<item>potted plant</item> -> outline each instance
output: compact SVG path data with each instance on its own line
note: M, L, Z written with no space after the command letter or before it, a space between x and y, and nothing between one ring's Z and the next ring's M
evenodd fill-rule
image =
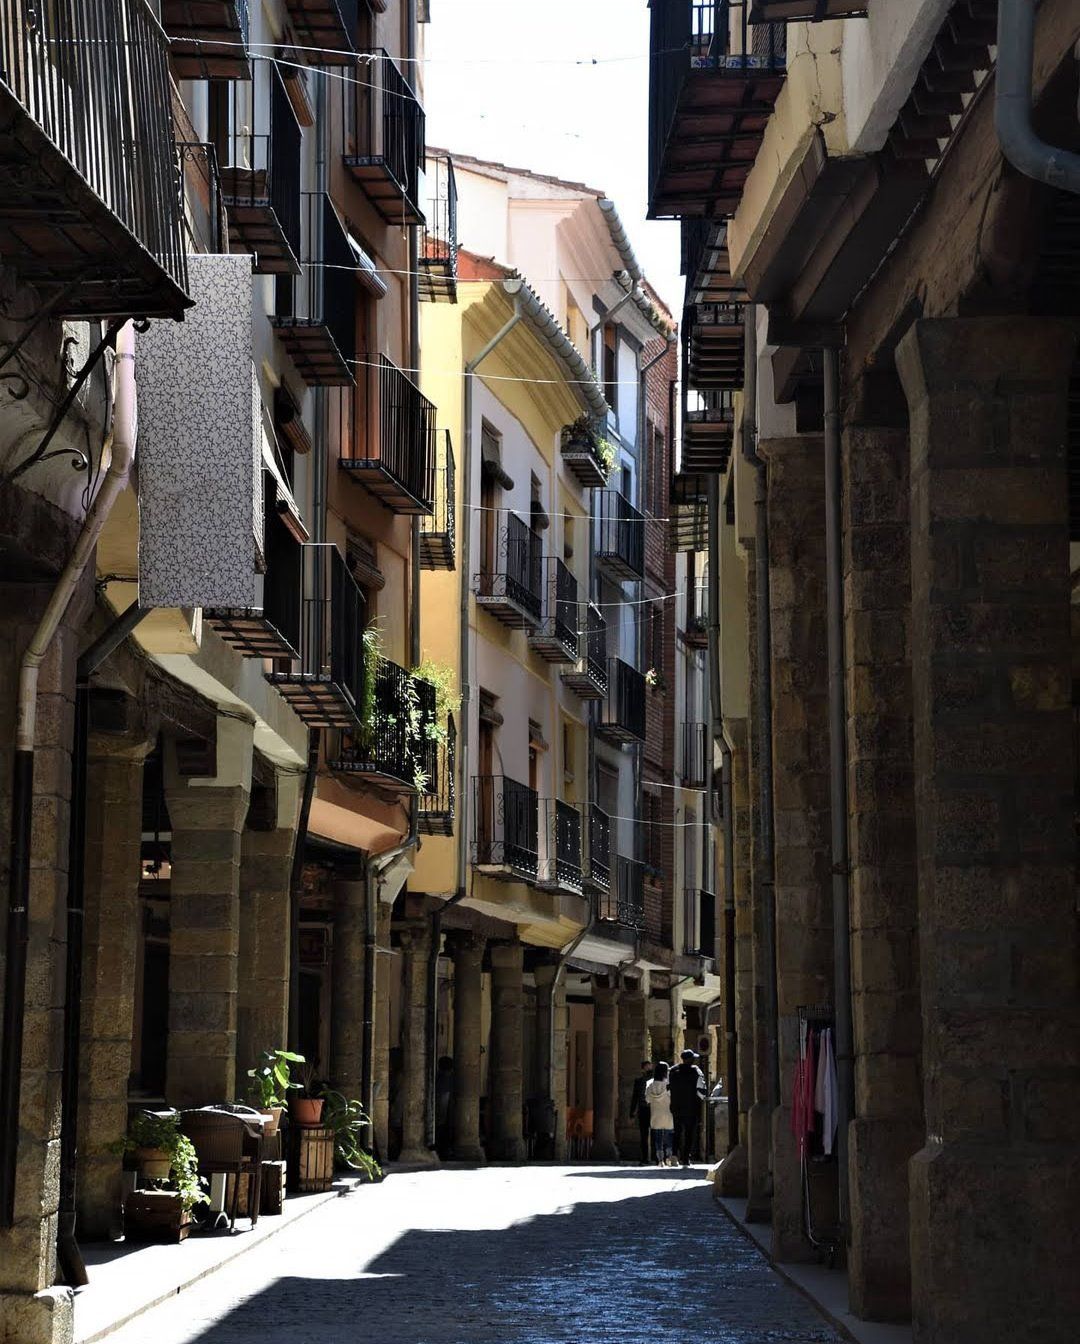
M321 1088L317 1080L314 1065L305 1063L300 1070L300 1083L295 1085L289 1097L289 1107L290 1119L299 1127L316 1127L321 1124L324 1106L324 1099Z
M253 1082L251 1090L258 1099L260 1112L270 1117L270 1122L264 1131L267 1136L277 1133L281 1115L287 1102L289 1092L301 1086L291 1078L291 1064L306 1064L304 1056L278 1048L264 1051L257 1066L247 1072Z
M332 1089L325 1089L323 1095L326 1103L323 1115L323 1125L333 1131L334 1156L337 1166L362 1172L371 1182L382 1178L382 1170L375 1158L362 1145L363 1136L370 1124L370 1120L359 1101L348 1099L341 1093Z
M124 1203L125 1235L132 1240L152 1240L181 1241L188 1235L193 1207L206 1201L203 1183L198 1174L198 1158L190 1139L179 1131L179 1116L141 1112L131 1121L128 1133L111 1146L114 1152L133 1156L138 1165L140 1185Z

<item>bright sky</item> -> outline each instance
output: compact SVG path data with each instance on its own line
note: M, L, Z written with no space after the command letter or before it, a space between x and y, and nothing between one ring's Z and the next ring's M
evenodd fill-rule
M613 198L643 270L677 317L681 315L683 283L679 275L679 226L674 222L646 222L649 9L641 0L430 0L432 20L425 33L425 101L429 144L588 184Z

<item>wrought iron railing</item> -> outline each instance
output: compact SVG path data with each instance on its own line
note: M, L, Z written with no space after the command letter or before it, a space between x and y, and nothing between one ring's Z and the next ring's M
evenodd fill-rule
M630 929L641 929L644 925L645 904L644 897L644 865L638 861L620 855L616 856L613 884L598 896L597 912L600 919L615 922Z
M215 147L211 142L183 141L176 144L177 157L182 196L186 206L184 214L185 229L192 242L192 251L206 251L220 253L226 250L225 243L227 226L221 196L220 178Z
M420 522L422 555L426 558L427 567L453 568L456 561L456 464L450 431L445 429L437 438L437 452L433 512L422 517Z
M715 957L716 915L717 898L713 892L697 889L684 889L683 943L685 955Z
M553 555L546 560L547 573L544 582L542 622L536 630L530 633L530 644L551 661L573 661L578 657L579 641L578 628L579 612L577 580L563 561Z
M420 217L420 185L425 159L425 114L408 81L385 49L375 48L358 52L363 79L342 81L343 111L346 162L355 169L377 168L388 176L391 184Z
M380 353L354 387L338 395L340 465L358 474L367 486L400 513L430 513L435 502L436 408L420 391L417 385L386 356Z
M585 610L584 639L586 668L599 686L606 687L608 679L607 656L607 623L596 606L589 603Z
M609 816L595 804L591 804L589 810L588 839L588 869L590 881L596 886L603 889L609 887L611 879L611 826Z
M300 194L302 225L302 243L299 255L300 275L281 275L276 282L276 320L290 322L297 328L321 328L337 350L349 381L353 381L356 352L356 291L350 275L355 269L356 261L347 232L328 194L321 192L304 192Z
M408 671L385 657L377 657L367 671L374 683L362 709L360 730L346 736L334 765L334 769L379 778L420 791L426 786L428 770L434 768L434 743L427 733L428 724L434 720L435 688L429 683L413 677Z
M428 195L420 254L421 296L433 299L443 298L453 300L456 296L458 238L457 227L457 190L452 157L441 155L431 160L427 179Z
M510 870L523 877L535 878L538 872L539 857L538 798L536 791L506 776L476 776L474 780L473 847L473 862L478 866Z
M623 740L644 740L646 727L645 682L643 674L618 657L609 660L608 681L608 693L601 722L597 728L605 731L607 736L616 735Z
M456 808L456 725L452 713L448 718L444 737L433 741L434 751L429 744L426 757L422 795L419 801L419 828L423 833L448 835L453 833Z
M560 799L544 799L543 804L544 852L540 877L565 889L581 892L582 887L582 823L580 809Z
M630 579L642 578L644 571L645 531L643 515L617 490L605 490L594 493L597 524L596 560L610 567L619 577Z
M188 287L180 195L177 189L167 36L144 0L67 0L52 4L31 4L16 0L0 0L0 81L80 177L182 291Z
M698 579L685 591L685 621L684 630L689 642L698 642L707 636L708 624L708 579Z
M541 620L543 608L543 555L541 538L518 513L502 510L496 517L495 555L482 557L482 565L477 580L477 594L480 599L510 600L537 622Z
M701 722L683 722L682 727L680 762L680 774L682 782L687 788L705 788L707 776L707 725Z
M301 192L301 129L276 64L257 63L255 79L215 86L214 100L211 104L211 138L215 143L226 206L235 212L270 206L295 264L302 254L303 238Z

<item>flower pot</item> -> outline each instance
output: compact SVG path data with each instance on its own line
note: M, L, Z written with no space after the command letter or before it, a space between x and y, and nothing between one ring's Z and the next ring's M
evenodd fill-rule
M179 1193L168 1191L148 1191L138 1190L128 1196L124 1204L124 1218L125 1240L134 1243L154 1242L177 1243L186 1239L191 1227L191 1214L184 1209Z
M290 1117L298 1126L305 1127L320 1126L324 1105L324 1098L302 1098L292 1097L290 1101Z
M261 1114L269 1118L269 1123L263 1128L263 1136L268 1137L277 1134L280 1126L280 1121L284 1108L280 1106L259 1108Z
M171 1158L167 1151L155 1148L135 1148L134 1153L134 1159L140 1174L146 1179L165 1180L169 1178L171 1167Z

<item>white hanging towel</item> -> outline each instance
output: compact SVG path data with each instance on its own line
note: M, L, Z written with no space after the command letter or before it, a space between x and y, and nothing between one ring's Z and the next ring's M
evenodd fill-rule
M824 1061L823 1134L823 1150L826 1155L833 1154L837 1129L837 1072L834 1047L834 1038L832 1029L828 1027L823 1034L822 1060Z

